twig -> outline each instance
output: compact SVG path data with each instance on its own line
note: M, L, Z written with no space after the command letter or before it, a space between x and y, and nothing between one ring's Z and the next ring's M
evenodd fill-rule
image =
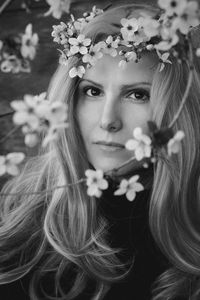
M0 15L2 13L5 8L9 5L12 0L6 0L0 7Z
M14 113L14 111L10 111L12 112L8 112L0 115L0 118L6 117L7 116L15 114Z
M2 143L16 131L18 130L19 126L14 127L12 130L11 129L8 133L7 135L6 133L6 137L5 135L0 141L0 145Z
M115 168L106 172L105 175L110 176L116 175L114 174L117 173L119 170L128 165L134 160L135 160L135 157L134 156L132 157L128 160L124 162L124 163L117 168Z

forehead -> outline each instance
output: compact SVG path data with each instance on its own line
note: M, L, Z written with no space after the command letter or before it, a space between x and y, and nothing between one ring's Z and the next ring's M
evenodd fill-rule
M87 70L83 78L84 79L88 79L96 81L99 83L105 84L112 83L116 83L116 85L121 84L126 84L138 82L147 82L152 83L154 73L158 64L158 58L155 54L151 53L146 53L148 54L143 54L142 58L137 62L131 61L127 63L126 68L119 67L119 63L123 58L120 56L112 57L108 54L106 54L95 63L96 64Z

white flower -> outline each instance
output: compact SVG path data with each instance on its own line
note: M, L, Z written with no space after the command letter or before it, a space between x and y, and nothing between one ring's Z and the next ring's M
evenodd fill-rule
M158 3L158 4L162 9L166 10L167 15L171 16L175 14L179 15L182 14L185 9L187 4L187 0L159 0Z
M91 43L91 39L87 38L82 34L81 34L76 38L69 38L69 42L72 46L71 45L70 51L72 54L81 53L83 55L87 53L88 53L88 48L87 48Z
M14 115L13 116L13 122L17 125L27 125L27 124L33 129L38 129L40 122L40 120L36 113L36 110L38 103L37 99L30 95L25 95L24 97L24 101L20 100L16 100L11 102L11 107L16 111Z
M142 17L141 17L137 19L136 18L128 19L124 19L124 17L121 21L121 24L124 26L121 28L121 32L124 40L127 41L134 42L134 43L136 46L143 42L145 42L149 40L150 38L145 34L144 27L144 20L146 20Z
M25 32L26 33L22 35L22 38L21 43L22 41L21 49L21 53L24 58L29 58L32 60L33 60L36 54L36 47L38 43L39 38L38 37L37 33L32 34L32 24L28 24L26 27Z
M43 15L48 16L52 14L52 15L54 18L59 19L61 18L63 12L69 13L70 5L71 1L67 0L46 0L46 1L50 6L49 10Z
M100 42L94 45L91 45L88 53L83 56L82 60L84 63L88 63L92 66L95 65L95 64L99 58L100 59L103 55L103 53L101 51L102 47L102 43Z
M185 135L183 131L178 131L174 136L174 137L170 139L167 145L168 156L169 155L170 157L172 153L178 153L178 152L180 148L181 141L184 137Z
M119 63L119 67L123 68L124 70L126 67L128 62L132 60L135 61L137 61L137 54L133 51L129 51L131 52L127 52L124 54L123 55L125 59L126 60L121 60Z
M116 50L118 47L120 40L117 38L116 37L115 41L111 35L109 36L108 36L105 43L106 47L103 50L105 54L108 54L112 56L113 57L117 56L117 50Z
M19 169L17 165L21 163L24 159L25 157L24 153L18 152L12 152L14 153L10 153L5 156L0 156L0 176L1 176L7 173L11 175L15 176L19 174Z
M85 68L83 66L77 66L79 67L74 67L69 71L69 75L72 79L73 78L77 76L81 78L82 78L85 73Z
M172 62L168 59L170 54L167 52L162 54L158 51L157 50L157 54L159 58L159 60L161 63L160 70L159 70L160 72L164 69L165 65L165 63L169 63L172 64Z
M142 129L138 127L136 127L133 132L133 135L134 139L128 140L125 145L126 149L131 150L129 151L134 151L136 160L140 161L142 159L145 157L150 157L151 155L151 141L150 137L142 133Z
M129 201L133 201L135 199L136 193L137 192L139 192L145 189L144 188L139 182L136 181L139 179L139 175L133 175L129 180L123 179L120 183L119 189L114 192L114 195L119 195L126 194L126 196Z
M138 20L135 18L128 19L124 18L122 18L121 21L122 26L121 31L122 35L125 40L132 40L132 37L137 30L138 32L139 27Z
M89 196L93 196L100 197L102 194L102 190L104 190L108 188L108 184L107 180L103 178L103 174L104 175L102 170L89 170L89 169L85 171L85 175L87 176L87 180L86 183L88 187L87 192L87 193Z

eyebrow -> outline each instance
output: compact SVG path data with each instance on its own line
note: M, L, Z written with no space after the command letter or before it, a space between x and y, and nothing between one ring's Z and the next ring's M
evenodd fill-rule
M132 88L133 88L139 85L151 87L151 83L146 81L140 81L142 82L138 82L130 84L125 84L120 87L120 91L121 90ZM98 83L93 81L94 80L86 79L82 79L80 82L80 83L85 81L90 83L100 88L104 87L102 85Z

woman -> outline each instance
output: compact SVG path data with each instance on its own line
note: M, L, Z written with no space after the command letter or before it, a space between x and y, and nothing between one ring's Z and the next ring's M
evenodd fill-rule
M167 64L160 73L160 61L154 50L148 54L145 50L139 62L130 61L125 69L117 67L120 60L119 54L112 57L106 54L84 73L83 78L70 78L68 74L72 67L76 67L80 61L72 57L66 66L60 66L50 85L49 94L50 101L68 101L69 128L60 132L58 142L53 142L35 158L28 162L20 176L7 184L3 192L17 195L1 197L1 208L0 249L2 293L6 293L5 299L11 299L11 293L20 293L20 299L37 299L50 296L65 299L167 299L198 299L200 290L200 233L199 214L200 108L200 83L196 64L189 96L173 130L183 129L185 136L179 153L169 157L164 154L159 156L155 165L146 169L137 161L127 167L121 169L117 177L109 179L109 188L104 191L100 199L88 196L84 182L75 183L84 178L86 169L101 169L105 172L118 167L133 155L123 145L131 137L133 129L139 126L148 135L147 121L152 120L160 127L165 127L171 122L180 105L188 79L189 67L188 63L179 64L176 58L171 58L173 64ZM120 19L138 18L143 12L156 16L158 9L129 5L111 9L98 16L84 27L83 34L95 42L101 41L107 36L119 33ZM122 176L128 178L138 173L145 189L139 193L132 204L123 196L114 196L113 193ZM67 188L53 189L66 184L70 184Z

